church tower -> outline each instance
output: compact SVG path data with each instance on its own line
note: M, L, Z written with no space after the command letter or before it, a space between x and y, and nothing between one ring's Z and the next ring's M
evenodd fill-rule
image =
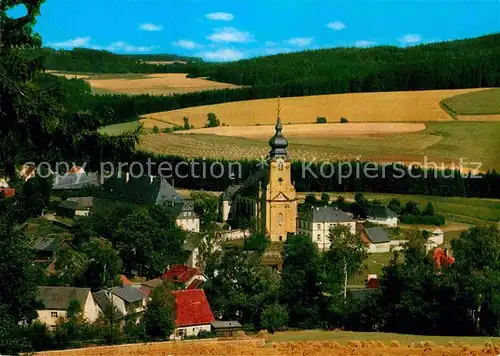
M291 180L291 162L287 154L288 141L282 134L283 129L280 117L279 102L277 123L275 127L276 132L269 142L271 149L269 156L269 182L266 188L266 209L265 213L266 217L266 229L269 234L271 241L285 241L288 233L296 233L297 203L295 189Z

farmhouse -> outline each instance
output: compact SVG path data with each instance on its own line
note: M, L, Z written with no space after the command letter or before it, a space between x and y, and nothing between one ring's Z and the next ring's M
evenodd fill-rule
M317 244L318 248L323 251L328 250L330 246L330 242L329 237L331 229L338 225L346 226L352 234L356 234L356 223L353 218L343 211L335 207L312 207L307 211L300 215L297 221L297 232L301 234L305 234L311 237L313 241Z
M236 332L240 330L242 330L242 325L237 321L215 321L211 323L212 330L216 335L218 337L231 337L235 336Z
M94 294L95 299L99 305L103 310L108 310L109 306L112 304L118 315L125 316L130 313L139 313L145 311L148 298L148 294L142 291L138 288L133 287L129 285L122 285L99 291Z
M289 233L296 233L297 203L295 188L291 180L291 161L287 153L288 142L282 133L283 128L279 114L279 105L278 107L278 116L274 135L269 142L271 149L266 161L262 163L262 169L257 173L249 178L241 185L234 185L228 188L221 196L223 217L235 225L247 224L254 220L259 230L266 231L272 241L284 241Z
M369 228L366 228L362 234L362 238L366 245L367 245L368 253L385 253L390 252L391 246L390 240L388 234L383 228L379 227L373 227Z
M213 314L203 289L191 289L189 290L185 290L173 291L172 293L175 299L176 309L177 315L175 320L176 328L173 337L185 337L198 335L200 331L210 332L212 327L211 323L215 321Z
M146 176L135 178L126 173L124 177L114 176L106 179L96 194L95 193L94 205L96 209L102 208L114 204L119 203L143 205L161 205L166 204L174 209L176 216L176 222L178 226L187 231L196 232L200 232L200 219L194 211L194 207L193 202L183 199L167 181L163 177Z
M398 221L398 215L388 208L382 205L369 205L367 213L367 221L381 225L392 227L397 227Z
M61 287L50 287L45 286L41 287L38 287L38 297L44 306L43 309L37 310L39 321L45 324L50 328L55 328L58 319L66 316L68 307L73 300L78 302L83 312L83 316L90 322L94 322L98 317L101 310L95 301L89 288Z
M431 234L428 239L429 241L435 243L433 244L439 245L443 244L444 238L444 234L442 230L438 228L436 228Z

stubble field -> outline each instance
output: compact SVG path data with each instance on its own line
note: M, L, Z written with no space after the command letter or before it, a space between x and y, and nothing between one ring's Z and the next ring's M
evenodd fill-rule
M305 355L318 356L328 355L361 356L413 356L422 355L431 356L496 355L500 351L499 347L493 344L494 340L487 338L424 337L422 336L373 333L331 332L310 330L310 331L277 333L270 336L270 340L264 343L251 340L219 341L205 340L174 342L166 342L93 348L39 353L37 355L81 356L85 355L102 356L111 354L116 355L144 355L161 356L170 355L174 356L211 355L232 356L236 355L271 356Z
M284 125L283 133L289 140L289 153L292 160L319 161L358 160L385 163L390 162L417 163L421 166L431 166L431 162L437 163L437 168L453 167L464 171L477 170L484 172L489 169L500 168L500 122L462 122L453 120L449 122L430 122L425 124L426 129L421 131L407 132L422 128L421 124L408 124L406 133L396 123L393 127L399 127L399 132L390 132L391 124L386 125L385 132L371 133L367 129L363 135L341 135L336 131L336 127L345 127L347 131L351 124L333 125L317 124L303 125L310 127L313 133L306 134L306 130L295 130L293 125ZM210 134L194 134L191 130L178 134L159 134L145 135L141 137L140 148L152 152L190 157L226 159L259 158L265 157L269 151L268 141L274 133L274 126L262 126L256 128L230 128L221 127L216 129L233 131L232 135L249 136L240 137ZM193 132L204 132L203 130Z
M64 76L68 78L79 78L89 82L94 92L98 94L113 93L117 93L133 95L141 94L162 95L167 95L179 93L187 93L208 90L231 88L238 88L239 86L231 84L223 83L207 80L203 78L187 78L187 74L177 73L141 74L96 74L74 73L51 71L50 74Z
M341 117L345 117L351 122L411 122L448 121L453 119L440 107L440 101L451 96L477 91L482 89L459 89L457 90L441 90L367 93L356 93L284 98L280 99L281 107L281 117L284 123L314 123L317 117L326 117L329 123L339 122ZM270 125L276 122L277 99L262 99L203 106L144 115L144 118L151 118L160 121L182 125L182 117L188 117L191 124L198 128L205 126L207 114L211 112L215 113L221 122L229 126L262 125Z

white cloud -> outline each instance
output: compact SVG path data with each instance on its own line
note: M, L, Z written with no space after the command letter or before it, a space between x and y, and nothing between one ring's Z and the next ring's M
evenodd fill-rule
M325 26L336 31L340 31L346 28L346 24L340 21L334 21L329 23Z
M273 41L266 41L265 44L265 46L269 47L273 47L278 45L279 44Z
M366 47L375 45L376 43L375 41L363 40L359 40L355 42L355 46L358 47Z
M229 49L222 49L214 51L198 53L198 57L199 56L206 60L213 61L233 61L238 60L243 58L243 53L237 50Z
M419 42L422 41L422 36L418 34L407 34L399 39L399 41L403 44L414 44Z
M153 32L160 31L164 30L162 25L158 25L150 23L145 23L147 24L141 24L140 27L141 30Z
M205 15L206 18L210 20L221 21L229 21L233 20L234 16L230 13L220 12L216 12L214 13L210 13Z
M289 43L288 44L296 46L301 47L307 46L312 43L313 39L312 37L298 37L296 38L292 38L285 42Z
M70 47L78 47L87 46L92 38L88 37L79 37L65 41L61 42L49 42L48 45L52 47L61 47L65 48Z
M178 41L171 43L175 46L180 47L186 49L194 49L200 47L196 42L188 40L178 40Z
M216 43L245 43L249 42L253 40L253 36L248 32L243 32L231 27L223 27L225 28L215 29L213 34L206 38Z
M150 52L154 49L158 47L156 46L135 46L122 41L117 41L105 47L98 46L94 46L91 48L95 49L108 50L106 51L114 52L141 53L145 53Z

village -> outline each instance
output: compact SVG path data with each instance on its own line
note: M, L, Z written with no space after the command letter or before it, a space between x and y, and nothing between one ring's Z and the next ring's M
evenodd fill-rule
M219 315L213 313L203 287L211 283L204 270L207 255L246 243L259 227L257 222L262 210L267 210L261 226L270 242L262 252L261 263L281 273L283 265L282 252L285 236L296 234L308 236L320 252L330 251L333 231L340 226L350 235L359 237L365 251L368 255L387 254L402 250L408 240L398 238L398 214L382 204L366 202L362 194L358 194L355 202L349 204L342 199L332 202L326 193L318 201L314 194L307 195L303 201L297 200L290 176L287 143L283 133L279 116L275 135L270 142L269 168L239 185L233 185L218 195L205 193L204 199L212 200L212 212L199 210L200 202L192 198L197 192L178 192L164 177L132 177L127 173L104 179L101 185L99 173L85 172L82 167L74 166L67 172L53 180L52 191L57 202L53 211L45 210L40 218L70 231L75 219L85 219L104 208L121 203L133 206L165 206L173 211L176 225L186 233L182 264L165 265L163 273L151 279L144 278L133 271L133 280L122 274L116 282L106 283L102 289L76 287L72 285L38 286L38 295L45 308L37 310L38 320L52 330L65 318L72 301L78 301L85 319L91 324L104 315L123 327L127 317L133 316L138 324L150 301L152 291L166 282L175 287L171 292L175 301L175 329L169 338L176 339L196 337L200 335L234 336L244 328L238 320L221 320ZM50 234L35 238L33 247L36 252L35 262L43 267L48 276L58 277L76 272L61 266L57 259L76 249L72 238L66 235ZM431 231L426 231L425 251L433 251L437 263L453 263L453 258L448 256L443 248L443 232L437 227ZM378 276L369 270L361 285L348 285L347 269L343 294L363 297L380 287ZM37 174L34 166L23 166L18 173L26 183ZM207 236L203 229L208 226L216 227L216 237L206 252ZM14 189L1 188L7 198L16 194ZM256 226L234 227L230 224L241 225L241 221L254 222ZM205 221L203 213L211 217L218 216L220 221ZM269 181L266 191L262 190L262 180L265 176ZM362 207L360 212L350 208L352 204ZM205 256L201 257L201 245L205 246ZM81 268L78 264L69 264L75 268ZM81 196L91 191L92 196Z

